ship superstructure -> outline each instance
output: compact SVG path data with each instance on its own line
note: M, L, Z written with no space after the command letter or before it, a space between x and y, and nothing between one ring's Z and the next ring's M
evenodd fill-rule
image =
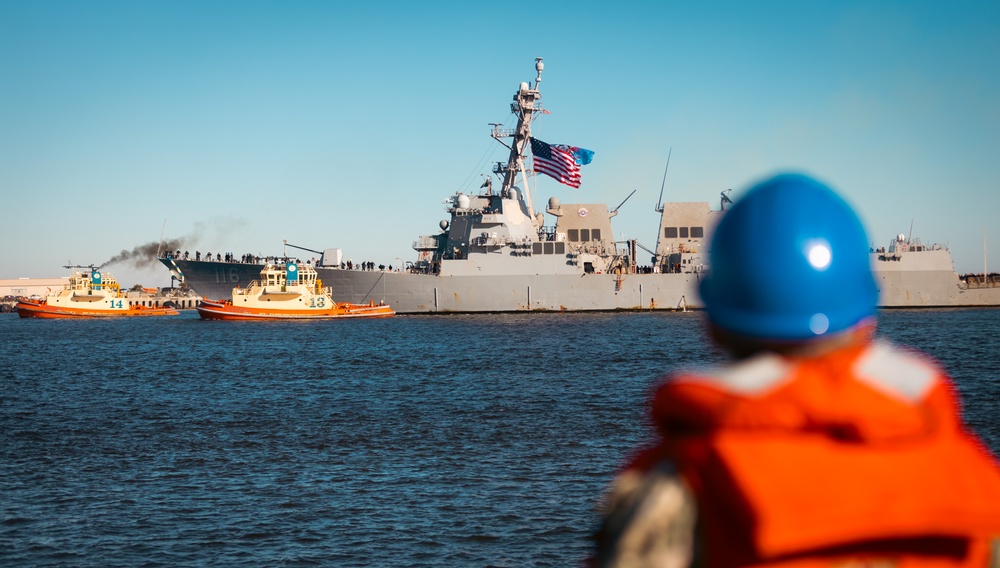
M446 276L524 275L538 274L565 275L605 273L628 262L618 253L609 221L616 213L603 204L581 204L561 205L557 198L550 198L545 211L555 219L555 225L547 225L544 214L534 210L530 187L534 180L528 164L533 115L542 110L539 86L544 67L540 57L536 62L537 75L533 85L521 83L513 98L511 108L518 121L514 129L504 129L495 124L490 135L510 149L507 161L496 163L492 171L501 181L500 190L494 193L490 177L480 188L481 193L469 195L458 192L446 200L450 220L441 221L439 234L421 236L413 245L419 257L410 272Z
M954 270L951 254L947 247L940 244L925 245L918 239L908 238L900 233L886 246L873 251L871 255L877 283L880 290L880 305L890 307L933 306L963 306L968 305L991 306L1000 305L1000 275L990 274L959 276Z

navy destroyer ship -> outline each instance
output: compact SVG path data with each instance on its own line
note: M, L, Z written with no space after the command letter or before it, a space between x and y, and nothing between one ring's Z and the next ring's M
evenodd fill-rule
M491 136L509 149L508 161L495 163L493 173L501 183L495 192L491 177L474 193L457 192L446 199L448 219L440 221L437 233L421 236L412 244L417 257L400 270L360 270L342 263L341 249L303 250L321 255L314 269L335 297L348 303L386 302L399 314L552 311L678 310L701 308L697 291L700 275L707 270L707 245L713 228L729 201L725 191L716 210L707 202L666 202L655 207L661 216L654 251L633 240L615 243L611 222L619 210L600 203L561 203L557 197L548 198L544 211L535 211L531 194L535 171L531 151L531 126L536 114L542 113L540 86L544 65L538 57L534 83L521 82L510 105L517 125L509 130L493 124ZM948 248L911 242L901 236L871 253L882 307L1000 306L1000 277L961 278L955 273ZM244 262L196 260L168 254L159 259L174 276L206 299L227 298L234 286L249 284L260 272L264 262L244 256Z

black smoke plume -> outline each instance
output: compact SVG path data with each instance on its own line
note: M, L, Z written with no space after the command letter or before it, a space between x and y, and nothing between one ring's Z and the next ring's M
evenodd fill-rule
M156 241L136 246L130 251L123 249L119 254L115 255L100 265L101 270L107 266L116 264L127 263L137 268L148 268L156 263L157 255L164 256L169 250L171 252L182 249L186 240L185 238L177 238L165 240L161 243Z
M119 254L115 255L100 265L102 269L109 265L127 263L134 267L142 269L147 268L157 263L157 254L163 256L170 252L184 251L185 247L192 248L207 239L218 238L222 235L229 235L243 228L246 224L245 220L234 218L222 217L195 223L193 229L190 233L180 237L161 241L154 241L134 247L131 251L123 249Z

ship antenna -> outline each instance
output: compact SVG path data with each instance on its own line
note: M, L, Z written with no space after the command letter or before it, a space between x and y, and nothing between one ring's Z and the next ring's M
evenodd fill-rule
M664 173L663 180L661 184L661 189L657 204L655 211L661 213L663 212L662 201L662 197L665 185L665 182L669 165L670 158L672 151L672 146L668 152L668 157Z
M543 69L544 71L543 57L535 57L536 62L535 66L537 74L535 82L535 88L537 91L538 86L542 79L541 76Z
M727 194L732 192L732 188L726 189L728 190L723 190L720 194L721 198L720 199L720 211L724 211L726 203L732 204L733 202Z
M633 190L618 206L614 208L611 212L612 216L616 214L621 206L630 198L638 190Z
M156 256L159 258L162 251L163 240L163 236L167 220L165 217L161 230L161 234L157 252Z
M908 246L911 242L912 238L913 224L913 219L911 219L911 223L909 235L907 237L907 244Z

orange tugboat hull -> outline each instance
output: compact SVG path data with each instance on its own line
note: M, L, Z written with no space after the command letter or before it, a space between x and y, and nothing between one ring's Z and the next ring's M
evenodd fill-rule
M126 309L118 309L82 308L51 306L44 301L22 300L16 304L16 310L21 318L36 318L55 319L78 318L110 318L140 316L170 316L180 314L175 308L157 308L138 306L133 306Z
M312 309L273 309L235 306L229 301L212 301L204 300L196 307L201 318L217 320L266 320L289 319L325 319L348 318L378 318L393 317L395 313L390 306L371 303L365 304L336 303L330 308L322 310Z

